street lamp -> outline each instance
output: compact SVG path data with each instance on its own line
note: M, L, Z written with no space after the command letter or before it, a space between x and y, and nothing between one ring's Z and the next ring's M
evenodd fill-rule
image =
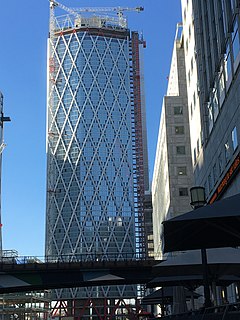
M190 188L191 201L190 203L194 210L195 209L200 208L206 204L205 192L205 188L200 186L198 186Z
M204 281L204 290L205 304L204 302L205 307L209 307L212 305L210 297L209 280L208 270L207 261L207 256L206 249L202 247L201 252L202 262L204 273L203 271ZM206 203L205 192L205 188L200 186L196 186L191 188L190 189L191 201L190 203L193 209L197 209L204 206Z

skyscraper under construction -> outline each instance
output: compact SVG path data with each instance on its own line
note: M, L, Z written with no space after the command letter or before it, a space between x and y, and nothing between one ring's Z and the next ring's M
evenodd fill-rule
M79 258L89 260L96 259L132 259L144 257L146 252L144 228L143 201L144 192L149 189L146 129L145 116L145 102L143 89L142 58L142 50L145 44L137 32L130 32L121 8L112 8L113 11L118 10L118 16L89 15L90 8L70 9L52 0L50 12L50 33L48 47L48 95L47 118L47 190L46 235L46 256L74 260ZM83 289L62 290L58 292L58 298L65 297L77 298L80 294L82 298L95 297L133 297L136 291L136 287L120 290L117 286L110 289L98 288L91 291ZM59 7L69 12L64 16L57 16L56 11ZM94 10L103 11L102 7ZM138 11L143 8L134 8ZM88 14L84 15L85 10Z

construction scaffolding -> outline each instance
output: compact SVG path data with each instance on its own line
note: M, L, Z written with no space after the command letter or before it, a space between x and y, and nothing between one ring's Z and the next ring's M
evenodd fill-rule
M140 315L144 312L143 308L140 305L139 300L135 299L115 299L111 298L99 299L95 299L87 298L89 299L65 300L57 301L53 301L52 304L51 318L61 318L65 320L86 320L90 319L115 320L115 319L122 320L130 319L133 320L137 320L141 319Z
M136 197L136 202L135 200L137 214L136 215L136 249L141 258L146 256L145 230L144 213L144 205L143 207L145 190L144 159L144 147L143 126L143 122L141 90L140 63L139 50L139 46L141 43L139 39L139 34L136 32L132 32L131 46L130 50L132 55L132 91L133 99L132 97L133 113L133 129L134 133L133 140L135 155L135 173L134 186Z
M50 301L52 301L48 298L49 292L47 291L39 293L34 292L28 293L10 294L0 295L0 319L5 320L11 319L20 320L29 320L48 319L50 314Z

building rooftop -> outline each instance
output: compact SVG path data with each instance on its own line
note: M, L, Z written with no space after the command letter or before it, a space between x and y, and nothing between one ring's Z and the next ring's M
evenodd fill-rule
M61 16L55 17L55 31L62 31L67 29L78 28L84 28L82 29L89 28L97 28L110 29L122 31L126 31L127 27L127 19L124 17L118 17L107 15L101 16L103 15L95 15L87 16L79 15L75 16L68 14L67 15L63 15Z

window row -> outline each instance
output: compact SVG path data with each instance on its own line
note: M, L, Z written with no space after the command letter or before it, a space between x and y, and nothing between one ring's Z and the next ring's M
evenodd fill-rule
M213 189L215 185L215 184L219 182L219 178L222 174L232 158L238 147L238 136L237 129L235 126L231 132L231 134L228 138L224 143L218 156L216 161L213 165L207 177L207 182L206 180L205 185L206 195L210 194Z
M239 65L240 61L240 46L239 17L237 16L233 23L233 27L232 32L228 36L226 44L226 50L224 55L224 59L221 62L221 66L215 80L213 88L210 94L210 97L207 108L208 116L208 130L210 134L214 126L214 124L218 117L220 110L222 106L227 92L234 77L233 77Z

